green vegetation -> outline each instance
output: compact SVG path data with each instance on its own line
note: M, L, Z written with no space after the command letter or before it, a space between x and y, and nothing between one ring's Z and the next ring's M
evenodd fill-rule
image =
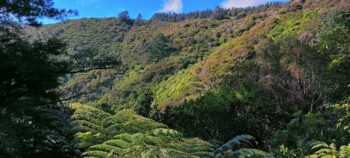
M298 11L293 13L283 15L283 16L276 20L276 25L272 31L267 35L275 41L279 41L286 40L282 38L285 38L294 37L301 33L302 32L306 31L311 23L310 21L315 19L318 15L317 11L310 11L306 13L303 13L302 11Z
M350 35L350 2L322 0L295 0L285 4L270 4L257 7L237 9L217 9L185 14L156 13L151 20L143 20L140 14L137 19L131 19L127 11L121 12L117 18L95 19L79 19L37 27L37 17L59 18L75 12L52 8L49 2L31 3L22 8L17 1L7 1L0 18L0 74L0 103L0 157L97 157L101 158L120 157L156 157L261 158L265 157L284 158L305 158L350 157ZM23 22L5 16L23 18ZM31 25L21 29L21 24Z
M349 156L349 151L347 146L349 141L349 108L349 104L336 104L334 105L329 105L324 107L322 112L305 114L297 113L295 114L295 118L289 123L286 130L278 132L272 141L272 145L276 147L277 150L279 145L281 149L277 151L278 155L281 157L289 155L296 157L302 157L306 156L311 155L310 157L317 157L317 155L324 155L322 156L330 155L338 157L345 157ZM341 149L341 151L337 150ZM330 145L326 144L329 143Z
M176 48L173 47L171 41L167 37L162 34L157 34L152 41L147 45L146 52L148 52L148 61L151 62L157 62L162 59L166 57L171 55L172 53L176 51Z
M52 8L52 1L48 0L37 0L35 4L28 1L1 1L0 4L0 73L0 157L51 157L55 156L62 157L67 157L75 154L71 128L72 128L68 119L68 115L64 113L65 107L59 103L60 94L56 90L60 84L58 77L62 76L68 71L70 71L68 62L62 58L66 53L66 48L64 43L56 38L52 38L45 40L36 40L30 41L22 36L19 23L34 26L40 25L37 21L37 16L56 18L64 17L73 11L63 10Z
M196 138L183 138L182 134L175 130L169 129L166 125L158 123L152 120L139 116L132 110L122 110L113 115L107 113L101 110L89 106L78 104L72 104L72 108L76 110L72 116L74 121L75 126L74 130L78 133L74 136L80 141L79 148L88 148L82 155L88 157L111 157L115 156L122 157L204 157L209 157L214 149L211 144Z

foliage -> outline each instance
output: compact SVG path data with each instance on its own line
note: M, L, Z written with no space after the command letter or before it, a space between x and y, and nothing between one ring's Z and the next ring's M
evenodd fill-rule
M164 109L165 105L175 105L182 101L189 100L195 97L196 97L196 92L198 96L198 90L196 89L200 89L200 83L195 81L192 81L192 72L189 70L185 70L177 73L177 75L171 77L167 80L160 83L156 88L156 94L155 92L156 97L153 103L154 108L160 108ZM199 85L196 87L192 84ZM188 94L184 94L182 93L187 93ZM192 95L194 96L189 96Z
M217 20L223 20L228 17L225 17L225 10L222 8L218 7L217 6L213 12L212 17L212 19Z
M285 38L296 36L301 32L306 31L309 24L310 26L310 21L315 19L317 17L317 13L316 11L312 11L305 13L304 14L301 10L296 12L284 15L279 19L275 22L278 24L274 27L274 29L269 32L268 36L272 38L273 40L278 41L282 41L284 37Z
M235 151L228 155L232 157L243 158L267 158L272 157L271 155L266 152L262 151L263 150L253 149L248 149L242 148L244 149L240 149Z
M16 106L23 106L23 104L30 104L28 106L48 104L57 101L57 95L54 90L59 84L57 78L62 75L68 68L66 61L56 59L65 54L65 45L60 41L56 39L51 39L45 42L36 41L33 44L19 38L15 34L3 32L2 41L0 47L4 48L0 51L0 56L2 61L0 67L0 73L5 74L0 77L1 84L0 93L1 97L0 102L0 108L12 108L18 110Z
M335 9L330 12L326 16L323 21L325 25L322 25L320 36L320 42L318 46L319 53L327 57L326 61L325 66L326 71L322 77L326 78L332 81L323 83L327 86L329 95L336 100L342 100L349 96L350 94L348 85L350 81L346 76L350 76L350 72L348 68L350 56L349 57L350 39L348 36L344 36L350 32L350 13L349 9Z
M148 52L148 61L151 62L156 62L170 55L172 55L170 54L176 51L176 50L172 45L171 41L168 38L162 34L157 34L152 41L147 45L146 52Z
M113 115L93 107L79 104L72 104L71 107L76 110L73 116L75 126L74 128L77 133L76 138L79 142L79 148L88 148L83 154L83 156L90 157L108 157L112 156L121 157L192 157L210 156L213 149L212 145L196 138L184 138L181 133L171 129L164 125L142 117L137 115L131 110L122 110Z
M54 8L52 0L21 1L0 1L0 15L0 45L1 49L0 54L0 71L1 75L0 82L0 157L51 157L55 156L62 157L72 157L80 153L74 149L71 130L70 121L64 110L67 110L59 103L59 95L56 90L60 84L58 78L64 75L70 69L64 57L66 54L66 48L64 43L56 38L52 38L45 40L29 40L24 37L21 25L25 24L38 26L38 18L61 18L65 17L73 11Z
M261 150L249 148L246 147L254 147L257 143L254 137L253 136L242 134L244 135L239 135L230 140L216 149L215 154L215 158L226 158L230 157L247 158L253 158L268 157L272 157L271 155Z
M311 154L313 155L306 156L311 158L316 157L320 157L324 158L329 157L334 157L345 158L350 156L350 146L345 146L345 145L340 147L338 152L336 145L335 144L331 144L329 145L323 142L315 141L313 141L309 143L309 147L310 146L312 150L315 150L315 153Z
M231 69L245 62L245 57L249 56L253 50L252 49L252 43L245 43L245 41L252 40L255 38L257 38L264 33L260 30L265 30L269 29L269 26L263 25L254 26L249 30L257 34L244 34L242 35L227 41L218 47L209 55L202 61L198 62L186 70L180 72L165 80L158 85L156 89L154 102L157 106L154 107L160 107L164 110L164 106L169 106L183 102L185 100L195 99L197 98L206 91L216 86L224 80L230 72ZM234 31L240 32L245 26L242 28L235 28ZM183 86L179 86L182 84Z
M325 142L330 143L335 143L339 145L347 145L350 139L349 136L349 104L336 104L334 105L330 105L324 108L321 112L314 114L311 113L303 115L301 114L296 115L296 118L289 123L287 130L282 131L278 132L272 141L273 146L277 147L283 145L285 149L288 148L288 150L292 151L298 156L305 156L310 154L317 149L320 149L318 153L323 155L323 151L328 152L329 151L336 152L335 145L328 146Z
M31 43L20 38L16 35L11 33L1 32L3 33L1 45L2 48L0 53L1 59L0 72L7 75L1 75L0 96L1 94L0 105L1 115L0 145L4 147L4 152L16 157L37 156L48 156L52 154L68 155L75 151L70 147L69 124L65 118L63 113L60 113L59 107L54 111L50 112L53 106L57 104L59 98L58 94L55 90L59 85L58 79L68 68L66 62L57 58L65 53L65 48L63 43L56 39L51 39L45 42L38 41ZM59 122L47 122L50 120ZM65 124L62 128L61 123Z
M68 55L59 59L71 59L71 67L76 73L61 78L65 84L60 89L65 96L64 102L78 101L88 105L72 104L75 112L72 118L78 147L86 157L197 157L203 156L234 157L295 157L346 156L349 142L349 119L348 112L349 82L349 8L348 1L315 0L296 0L285 5L271 4L250 8L217 9L185 14L165 13L158 13L149 21L140 19L132 20L125 11L119 18L94 19L79 19L53 25L48 25L38 29L26 28L29 37L35 39L56 36L68 42ZM197 138L188 139L184 137L197 137L218 144L226 143L214 151L213 146ZM161 123L137 115L153 118ZM196 150L190 150L194 145Z
M265 99L258 96L259 90L255 87L249 86L254 83L247 82L243 83L242 81L241 90L237 91L232 91L227 89L217 90L210 90L201 96L201 97L194 100L188 100L180 106L175 106L165 109L165 111L159 111L153 114L152 117L168 125L173 128L183 131L184 134L190 136L198 136L206 140L210 140L214 139L222 141L227 141L234 135L238 135L242 133L250 134L256 136L260 141L271 137L271 132L276 130L285 119L289 119L285 115L273 112L273 108ZM257 116L256 113L262 114ZM188 122L185 124L182 122Z
M118 17L121 21L122 22L126 23L127 24L131 25L133 21L131 19L129 15L128 11L123 11L119 13L118 16Z
M152 16L151 20L153 21L166 22L179 22L189 20L201 19L205 19L212 18L218 20L223 20L229 17L232 18L242 18L250 14L252 14L256 12L262 12L266 10L271 10L281 8L284 4L285 3L274 2L272 3L267 3L267 4L254 7L240 8L234 8L226 9L218 7L213 11L211 10L198 11L194 12L186 13L156 13Z
M228 157L231 153L232 154L235 149L245 147L249 147L250 145L254 145L251 143L255 141L255 138L249 135L239 135L228 141L224 144L218 148L216 149L215 154L216 152L216 157ZM228 156L224 156L227 155L229 155Z
M121 74L116 70L111 69L113 70L95 70L82 74L71 75L64 78L61 80L68 80L64 85L60 86L60 90L62 93L62 101L78 101L84 103L90 102L91 100L95 100L100 99L103 95L103 94L108 92L111 88L113 85L113 81L121 77Z
M0 2L0 21L2 24L6 23L17 22L21 22L32 25L39 25L38 21L38 18L43 18L43 17L60 19L72 14L75 14L76 12L72 10L58 9L53 7L54 4L52 0L43 0L27 1L23 0L13 1L5 0Z

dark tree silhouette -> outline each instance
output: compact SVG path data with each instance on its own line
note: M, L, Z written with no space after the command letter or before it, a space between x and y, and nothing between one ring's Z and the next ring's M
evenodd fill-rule
M123 11L118 14L118 18L123 22L130 25L133 23L132 19L131 19L128 11Z
M0 23L16 22L27 23L25 24L35 25L39 25L38 18L44 18L44 17L57 19L61 19L67 16L77 14L77 12L73 10L59 9L53 7L54 3L52 0L3 0L1 1L0 2Z
M74 12L70 10L56 9L52 0L8 0L0 2L0 97L0 157L72 157L75 148L70 143L72 139L72 134L70 134L70 125L66 114L61 111L65 108L58 105L59 95L56 90L60 84L58 78L69 70L67 62L61 57L65 55L65 44L59 40L53 38L46 41L30 41L23 37L21 33L22 24L37 26L41 24L37 20L44 17L59 19L63 18Z

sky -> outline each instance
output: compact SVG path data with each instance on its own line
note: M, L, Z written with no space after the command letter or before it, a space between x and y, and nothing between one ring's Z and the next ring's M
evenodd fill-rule
M243 7L254 6L267 3L268 2L285 2L289 0L53 0L56 8L60 8L71 9L77 10L79 14L77 16L69 17L69 19L85 18L96 17L94 18L116 17L119 12L127 10L132 18L134 18L140 13L145 19L149 19L154 13L161 12L166 12L185 13L193 11L197 11L209 9L214 9L217 5L224 8ZM41 22L46 23L53 23L58 22L54 20L44 19Z

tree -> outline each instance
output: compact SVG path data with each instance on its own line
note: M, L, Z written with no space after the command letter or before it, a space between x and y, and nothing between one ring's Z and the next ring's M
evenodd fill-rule
M45 42L41 42L37 41L33 43L28 42L18 37L14 34L9 33L1 36L0 53L1 60L0 69L1 76L0 79L0 112L1 110L0 119L2 123L0 126L0 147L5 146L6 153L13 156L28 157L26 156L36 157L54 155L59 155L64 154L62 146L56 146L60 143L53 143L51 139L57 139L53 141L61 141L66 143L67 133L61 132L58 126L52 126L52 122L44 118L48 114L42 110L49 111L60 108L55 107L59 99L59 96L55 89L59 86L58 77L63 76L66 71L68 71L68 66L65 61L58 60L65 52L65 44L56 39L51 39ZM62 115L56 118L65 118ZM56 137L50 139L48 136Z
M135 20L134 25L139 26L143 24L144 22L142 14L139 13L137 16L137 18Z
M214 11L212 15L212 19L217 20L223 20L227 18L225 14L225 9L222 8L217 6Z
M138 20L142 21L143 19L142 13L141 15L140 12L137 16L136 20Z
M16 22L27 23L25 24L35 25L39 25L38 18L42 18L44 17L57 19L61 19L69 15L76 14L77 14L77 12L72 10L58 9L53 7L55 3L51 0L14 0L16 1L10 0L4 0L0 2L0 23Z
M176 51L176 48L173 47L171 41L165 35L161 34L157 34L152 41L148 44L147 48L148 56L148 61L151 62L156 62L168 56L172 53Z
M64 107L58 105L59 95L56 90L60 83L58 78L70 69L62 56L66 53L64 43L54 38L44 41L36 41L30 42L26 39L22 37L20 24L39 25L38 18L46 17L53 18L63 18L72 11L70 11L53 8L53 1L49 0L20 0L16 1L0 1L0 21L2 25L0 27L0 74L0 123L0 157L68 157L73 155L74 148L70 141L71 134L69 128L70 123L66 116L62 111Z
M129 12L127 11L123 11L118 14L118 18L123 22L129 25L131 25L133 21L132 20L129 15Z
M56 60L61 55L65 53L65 44L56 39L51 39L43 43L37 41L33 43L30 43L19 38L13 38L14 34L2 36L0 47L5 49L0 50L1 63L0 66L0 73L5 75L1 75L0 80L0 108L14 108L11 106L15 106L23 104L34 104L38 105L49 104L57 101L58 96L54 90L59 84L57 78L63 75L68 68L68 65L63 61ZM13 37L6 38L6 37L11 36Z

